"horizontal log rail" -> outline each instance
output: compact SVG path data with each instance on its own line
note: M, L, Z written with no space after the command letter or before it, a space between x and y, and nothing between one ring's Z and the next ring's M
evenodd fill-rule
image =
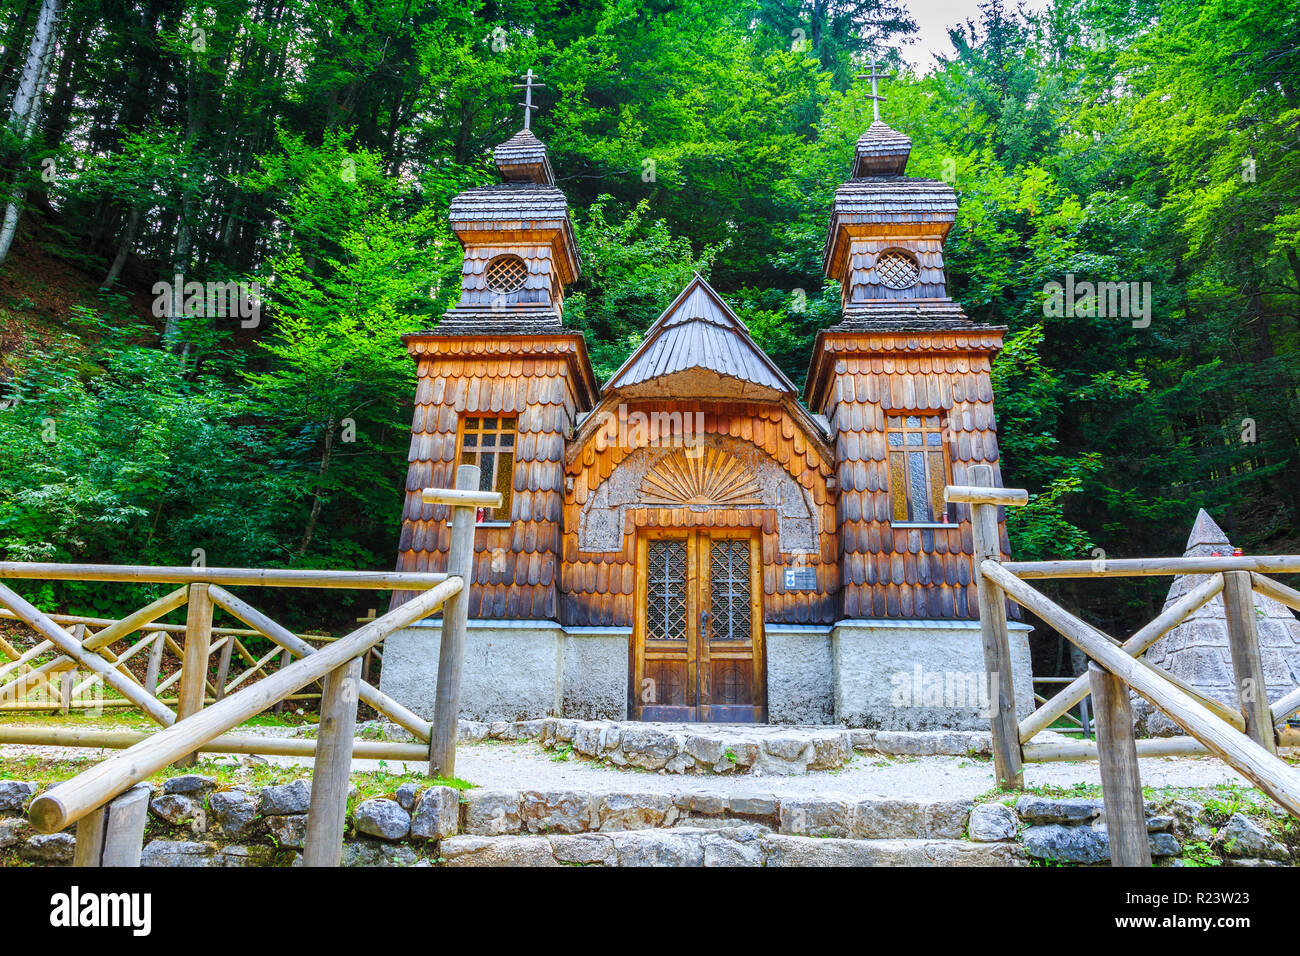
M1098 756L1098 744L1094 741L1072 741L1059 742L1025 743L1023 749L1026 761L1040 762L1096 760ZM1144 738L1135 740L1138 757L1212 756L1210 749L1192 737L1183 735L1159 738ZM1300 729L1283 728L1278 731L1279 745L1287 747L1300 747Z
M51 613L47 617L59 624L84 624L88 626L102 628L117 623L119 619ZM214 626L212 632L214 636L229 635L240 637L262 636L256 630L249 628L238 628ZM185 624L160 622L155 620L137 630L164 631L171 633L185 633ZM330 635L306 633L297 635L305 640L328 641L337 639ZM0 619L18 620L17 615L5 608L0 608ZM4 642L0 640L0 653L9 654Z
M154 734L141 731L107 730L75 727L13 727L0 724L0 744L124 750L149 740ZM312 738L290 738L263 736L256 734L226 734L216 736L202 744L203 752L226 754L248 754L266 756L311 757L315 755L318 741ZM428 759L428 742L375 741L359 739L354 741L354 756L359 759L402 760L423 763Z
M1300 573L1300 555L1279 556L1199 557L1074 560L1023 562L1003 562L1002 567L1022 580L1058 578L1130 577L1137 576L1170 576L1241 571L1261 573Z
M60 831L168 765L203 748L205 744L275 704L279 700L322 678L360 656L393 631L402 628L438 610L447 599L463 590L462 580L452 577L334 643L299 660L263 680L152 735L73 778L59 784L34 800L29 810L29 820L41 834Z
M1025 490L974 486L946 486L945 491L945 500L950 503L985 504L1008 506L1022 506L1028 503L1028 494Z
M500 492L488 491L449 489L425 489L422 493L421 499L423 503L456 506L467 506L475 508L496 508L502 505L502 496Z
M226 586L256 586L298 588L331 588L427 590L445 582L449 576L442 573L416 572L340 571L335 570L141 566L12 562L0 562L0 579L27 579L189 584L204 583Z

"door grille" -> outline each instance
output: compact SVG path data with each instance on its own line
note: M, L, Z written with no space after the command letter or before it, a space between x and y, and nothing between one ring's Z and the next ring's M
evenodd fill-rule
M750 584L750 548L748 540L717 540L712 543L711 556L711 596L712 628L711 641L749 641L751 637Z
M686 563L686 542L679 540L650 541L648 552L648 572L646 638L654 640L686 640L686 590L687 584Z

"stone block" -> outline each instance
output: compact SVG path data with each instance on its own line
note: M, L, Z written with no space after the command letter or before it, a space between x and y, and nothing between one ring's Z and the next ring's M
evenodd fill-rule
M464 835L445 839L440 845L440 853L447 866L461 867L470 866L509 867L554 867L559 865L548 839L540 836L528 837L507 836L491 837L472 835Z
M410 831L412 837L429 840L440 840L456 834L459 825L460 809L460 792L453 787L429 787L423 791L417 804L411 823Z
M401 807L397 801L386 798L374 798L360 803L355 809L353 815L353 826L358 833L389 841L402 840L410 834L411 819L409 813Z
M519 791L473 789L466 792L466 816L465 833L487 836L497 836L522 833L521 799Z

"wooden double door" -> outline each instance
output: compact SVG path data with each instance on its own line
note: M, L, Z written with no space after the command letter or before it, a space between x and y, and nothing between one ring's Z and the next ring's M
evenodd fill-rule
M644 531L639 536L636 619L631 652L630 712L633 719L677 721L765 722L766 701L760 550L757 534L710 530Z

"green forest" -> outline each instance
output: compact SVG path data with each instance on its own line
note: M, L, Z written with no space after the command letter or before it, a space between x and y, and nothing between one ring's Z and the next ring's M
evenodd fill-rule
M0 205L0 556L3 560L386 569L395 561L415 373L398 336L434 326L457 294L461 251L445 220L450 199L463 188L497 181L490 150L521 127L518 77L530 68L542 77L534 123L572 209L585 272L565 301L565 325L584 331L598 378L609 377L695 270L717 288L795 383L802 384L815 332L838 321L840 291L820 271L830 203L873 112L860 74L877 54L886 73L882 119L914 140L908 174L951 181L961 204L946 258L951 292L973 319L1010 327L994 372L1004 481L1035 496L1008 519L1015 557L1180 555L1198 507L1205 507L1247 553L1300 550L1300 9L1286 0L1054 0L1039 14L994 1L950 33L955 53L920 71L907 56L917 25L898 0L207 0L6 0L0 11ZM259 283L265 305L256 319L200 317L156 301L156 283L187 280ZM1075 281L1150 283L1149 317L1139 322L1045 308L1050 283ZM1112 582L1070 595L1089 617L1116 634L1163 600L1160 586ZM145 592L118 585L46 584L26 588L42 605L103 614L137 607ZM374 597L276 595L283 613L314 627L354 619Z

